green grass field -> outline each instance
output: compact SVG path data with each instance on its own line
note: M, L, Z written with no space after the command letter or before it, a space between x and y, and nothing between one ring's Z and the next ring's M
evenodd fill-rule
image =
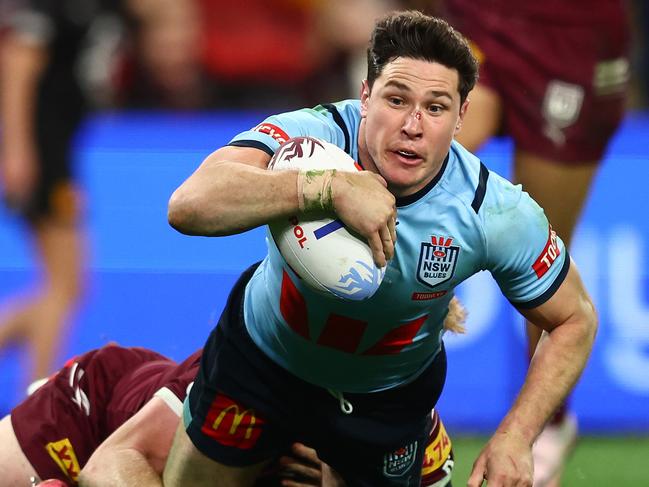
M649 437L581 437L566 469L562 484L563 487L649 487ZM453 479L453 487L464 487L470 473L472 464L482 447L486 443L487 438L452 437L456 461Z

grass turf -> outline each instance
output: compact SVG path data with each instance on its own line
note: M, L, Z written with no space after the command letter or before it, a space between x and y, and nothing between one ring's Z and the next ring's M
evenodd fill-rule
M589 436L580 438L576 448L566 467L562 483L562 487L649 487L649 437L635 437L631 436L619 437L595 437ZM453 487L465 487L474 460L485 443L487 438L462 437L452 436L456 462L453 478Z

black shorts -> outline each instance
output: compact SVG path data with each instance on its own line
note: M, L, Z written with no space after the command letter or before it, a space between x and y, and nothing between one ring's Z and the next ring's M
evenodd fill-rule
M446 375L446 356L443 349L420 376L407 385L375 393L363 394L344 393L344 398L354 407L351 414L343 413L341 403L327 390L301 380L270 360L254 343L247 332L243 318L243 297L245 286L253 272L253 267L245 272L234 286L218 324L206 342L199 372L185 405L184 421L188 435L200 451L217 462L233 466L245 466L276 458L294 441L300 441L316 449L321 459L336 469L350 486L419 486L424 452L431 426L430 413L441 393Z
M31 221L37 221L44 217L67 223L74 223L78 220L80 202L78 191L74 183L74 140L87 108L82 96L75 87L54 87L47 83L39 90L35 116L35 137L38 178L32 193L27 201L22 202L6 201L8 208Z

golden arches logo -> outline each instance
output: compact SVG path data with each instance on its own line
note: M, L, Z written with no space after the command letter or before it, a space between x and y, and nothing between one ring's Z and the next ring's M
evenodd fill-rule
M265 421L263 417L258 416L255 410L251 408L246 408L229 397L223 394L217 394L213 401L201 427L201 431L221 444L241 449L249 449L255 446L262 432Z
M214 421L211 427L215 430L218 430L227 414L233 411L233 418L227 434L234 435L241 424L245 416L249 414L250 416L250 421L246 429L246 432L244 437L247 441L252 437L252 433L256 422L256 416L254 410L250 409L246 409L241 412L239 406L235 404L231 404L222 410Z

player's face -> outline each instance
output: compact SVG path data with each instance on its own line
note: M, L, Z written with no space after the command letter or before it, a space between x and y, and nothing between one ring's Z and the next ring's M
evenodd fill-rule
M365 81L363 85L361 95L361 114L364 119L359 148L362 161L369 170L375 170L385 178L391 191L397 196L407 196L421 189L435 177L449 150L451 142L463 118L468 102L461 107L458 87L459 79L457 71L441 64L410 58L398 58L385 66L380 76L376 79L371 91Z

